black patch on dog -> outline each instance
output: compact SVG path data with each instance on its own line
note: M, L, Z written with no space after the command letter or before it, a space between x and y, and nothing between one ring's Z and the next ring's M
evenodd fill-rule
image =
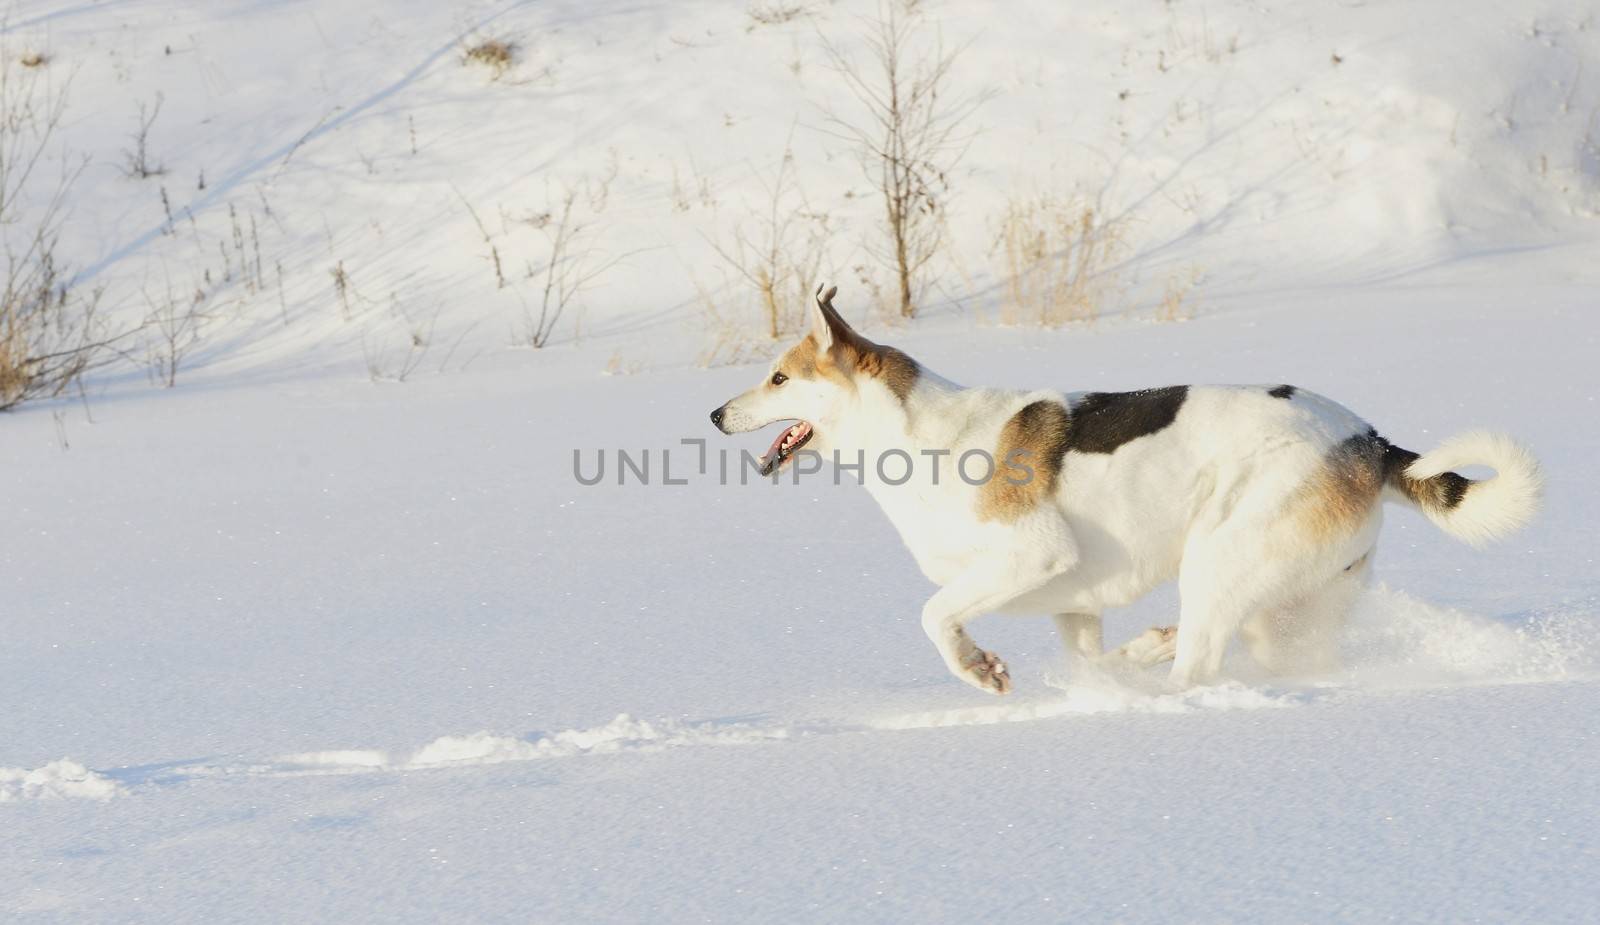
M1173 386L1131 392L1109 393L1087 393L1071 406L1066 449L1074 452L1109 454L1130 441L1161 431L1174 421L1187 396L1188 386Z
M1406 470L1420 455L1397 446L1380 437L1375 430L1369 430L1369 436L1379 441L1384 448L1384 475L1386 483L1394 487L1419 506L1436 510L1450 510L1459 505L1474 482L1458 473L1448 471L1427 479L1413 480L1405 475Z
M1276 387L1268 391L1268 395L1275 398L1287 400L1292 398L1296 390L1296 386L1285 384Z

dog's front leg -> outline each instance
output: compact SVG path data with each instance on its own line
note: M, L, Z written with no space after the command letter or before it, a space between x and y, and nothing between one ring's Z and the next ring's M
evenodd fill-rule
M922 628L938 649L950 671L959 678L979 689L996 694L1009 693L1011 680L1004 662L996 655L979 648L965 631L965 623L1043 585L1072 567L1076 560L1075 550L1069 547L1053 555L1044 555L1035 550L986 556L942 588L927 601L922 612Z

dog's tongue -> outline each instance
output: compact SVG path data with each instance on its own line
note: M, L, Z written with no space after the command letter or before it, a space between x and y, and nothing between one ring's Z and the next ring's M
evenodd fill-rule
M761 459L760 475L765 476L770 475L777 467L781 460L780 451L783 442L788 435L788 429L784 428L773 442L768 451Z

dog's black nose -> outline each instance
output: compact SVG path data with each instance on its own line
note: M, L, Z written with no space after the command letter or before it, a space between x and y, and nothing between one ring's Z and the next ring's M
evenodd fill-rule
M720 406L710 413L710 418L713 424L720 429L722 424L725 406Z

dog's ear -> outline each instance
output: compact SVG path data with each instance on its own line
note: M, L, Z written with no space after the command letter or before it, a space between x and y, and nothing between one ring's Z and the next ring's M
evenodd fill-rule
M820 351L826 353L839 346L852 344L856 337L855 333L832 306L832 300L837 291L837 286L829 287L824 291L823 286L819 285L816 295L815 305L810 313L811 321L811 334L816 340Z

